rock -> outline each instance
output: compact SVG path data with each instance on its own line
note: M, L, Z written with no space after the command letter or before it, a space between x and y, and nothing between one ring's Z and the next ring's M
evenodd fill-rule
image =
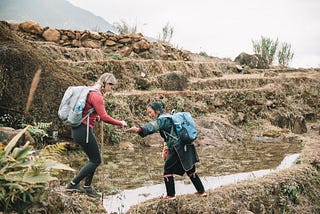
M16 22L12 22L14 23L9 23L10 27L10 29L14 31L18 31L19 29L20 23Z
M20 29L21 29L26 32L29 33L39 35L41 35L43 30L41 26L37 23L33 21L29 20L30 21L26 21L20 24Z
M106 46L113 46L117 44L115 41L110 40L106 40L105 43Z
M81 42L81 43L83 47L94 48L101 48L101 42L96 40L85 40Z
M128 37L120 39L119 40L118 42L122 44L131 44L132 43L132 39Z
M267 62L261 56L256 54L252 55L248 54L244 52L243 52L236 57L234 61L240 63L240 65L246 65L250 67L251 68L265 69L269 68L269 66Z
M97 40L99 40L103 37L97 32L90 32L90 38Z
M134 52L138 53L143 52L150 49L151 45L148 41L144 40L141 40L141 41L134 43L132 47L133 47Z
M60 36L61 36L59 31L55 29L49 28L48 29L44 31L42 35L45 39L47 41L55 42L59 42L60 38Z
M7 145L10 141L11 140L21 131L20 129L16 130L10 127L0 127L0 144ZM32 137L28 131L26 131L18 141L17 145L20 146L25 144L25 143L29 141L31 145L35 143L35 141Z

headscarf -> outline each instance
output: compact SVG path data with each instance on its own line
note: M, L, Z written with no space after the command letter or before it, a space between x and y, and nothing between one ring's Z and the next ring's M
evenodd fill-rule
M146 106L150 107L155 111L159 111L161 115L164 111L165 107L163 102L161 101L153 101L151 102Z

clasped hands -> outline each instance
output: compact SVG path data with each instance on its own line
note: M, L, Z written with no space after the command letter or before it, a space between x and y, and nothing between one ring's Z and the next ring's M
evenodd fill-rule
M138 127L134 127L134 126L130 128L125 130L125 132L132 133L138 133L139 132L139 128Z

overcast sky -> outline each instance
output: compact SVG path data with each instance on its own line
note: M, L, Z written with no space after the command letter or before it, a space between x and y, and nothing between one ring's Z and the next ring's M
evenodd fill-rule
M278 38L280 42L286 42L292 45L292 49L295 54L290 66L295 67L320 67L320 0L160 0L68 0L73 4L89 11L103 18L110 23L125 21L129 26L137 26L139 32L146 36L150 36L156 38L161 34L163 28L167 23L174 28L174 32L171 42L174 46L197 53L203 51L210 55L220 57L225 57L233 59L242 52L253 53L252 48L252 40L259 40L262 36L274 39Z

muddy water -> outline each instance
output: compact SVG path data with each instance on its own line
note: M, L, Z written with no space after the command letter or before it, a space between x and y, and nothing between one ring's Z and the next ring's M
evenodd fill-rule
M159 198L165 194L164 185L162 184L156 184L142 187L130 190L125 190L115 195L108 196L104 198L103 202L104 206L108 212L125 213L131 206L153 198ZM222 176L204 176L202 179L204 186L208 189L213 189L224 185L236 183L243 180L258 178L268 174L272 172L290 167L298 158L299 154L288 154L283 160L278 167L270 169L261 170L234 174ZM176 181L176 189L177 195L187 194L191 194L195 192L194 186L190 182Z
M301 149L302 145L298 144L280 143L251 143L243 145L230 145L222 147L196 147L200 158L200 163L197 170L204 183L205 188L209 189L243 180L262 176L272 172L272 171L290 167L292 163L296 160ZM152 198L162 197L165 193L165 188L162 182L163 164L161 157L161 149L156 146L152 147L136 149L134 152L125 152L117 150L112 150L107 155L108 162L105 169L109 171L108 178L105 178L114 189L103 192L108 192L104 199L104 206L108 212L124 213L130 206ZM195 191L187 176L175 176L177 195L192 193ZM114 191L115 195L110 195Z

